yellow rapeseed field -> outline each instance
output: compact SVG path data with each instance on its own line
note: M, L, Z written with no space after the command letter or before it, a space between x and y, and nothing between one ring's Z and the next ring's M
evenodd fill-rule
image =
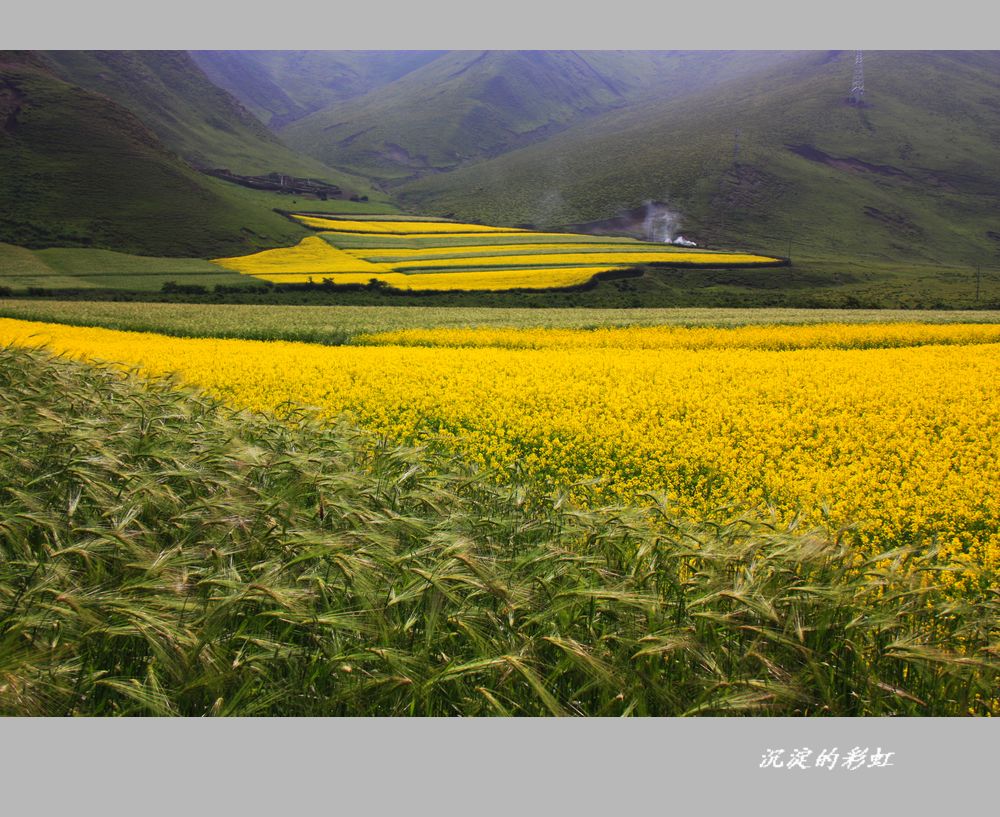
M596 274L615 269L615 266L589 267L558 266L513 270L466 270L459 268L446 272L409 275L394 271L393 267L364 260L333 246L318 236L309 236L294 247L268 250L251 255L217 260L220 265L260 279L280 283L319 282L327 277L337 284L367 284L374 278L400 290L486 290L565 287L585 283Z
M645 330L622 329L617 345L565 345L563 334L524 330L526 348L365 346L329 347L299 343L186 338L0 319L0 343L47 346L72 356L119 362L155 375L172 372L236 406L278 413L287 402L315 406L323 418L345 417L372 431L398 441L431 441L448 446L472 462L561 486L588 479L594 483L570 489L582 502L641 501L649 491L665 496L677 514L696 517L745 513L843 530L861 550L873 554L905 544L940 549L941 582L958 592L981 592L996 585L1000 546L1000 345L987 343L980 327L777 327L698 331L700 348L634 344ZM935 343L895 348L831 348L848 342L863 345L866 330L872 344ZM774 351L774 338L784 335L788 347L806 347ZM441 330L440 339L448 344L454 330ZM742 345L731 343L739 331Z
M604 327L589 329L477 327L473 328L415 328L358 336L357 342L368 344L416 346L521 348L526 349L576 349L591 348L644 349L737 349L782 350L817 348L878 348L940 344L1000 343L1000 324L929 324L899 322L864 324L827 323L796 326L754 325L724 328L714 327L658 326Z
M564 239L572 234L549 234L472 224L418 220L343 219L296 215L301 224L325 230L324 237L310 235L294 247L274 249L245 256L215 259L220 266L275 283L318 283L326 277L339 284L368 284L373 278L401 290L489 290L558 288L583 284L599 273L625 269L643 263L721 264L736 265L771 263L776 259L757 255L683 250L636 242L623 248L620 242L609 241L602 247L579 235L579 243L544 242L545 236L556 235ZM450 246L449 241L477 236L488 245ZM423 245L402 251L393 243L408 238ZM537 239L536 243L522 242L527 235ZM419 281L406 275L419 275Z
M460 268L437 274L433 273L410 275L395 271L391 266L367 261L331 245L319 236L309 236L294 247L269 250L250 255L216 260L219 265L264 280L280 283L319 282L327 277L337 284L367 284L374 278L400 290L492 290L556 288L583 284L599 273L617 269L613 265L580 267L569 266L533 267L529 269L468 271Z

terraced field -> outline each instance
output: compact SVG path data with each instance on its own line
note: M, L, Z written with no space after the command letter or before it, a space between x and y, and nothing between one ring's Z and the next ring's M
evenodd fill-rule
M623 273L641 264L714 267L772 265L780 263L779 259L757 255L701 250L623 239L605 239L592 236L539 232L456 222L353 217L345 220L298 214L297 221L319 232L293 247L269 250L246 256L217 259L219 266L274 283L301 283L328 280L336 284L366 284L374 280L400 290L464 290L557 289L585 285L599 275Z

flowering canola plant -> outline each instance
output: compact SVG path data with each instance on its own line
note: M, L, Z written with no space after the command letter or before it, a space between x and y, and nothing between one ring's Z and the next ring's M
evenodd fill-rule
M941 582L960 594L996 588L1000 554L1000 346L964 326L936 326L932 345L899 346L884 325L868 330L897 348L836 348L853 327L761 327L763 342L746 335L743 345L651 346L631 343L637 333L622 328L619 345L547 344L543 330L525 330L522 347L448 345L451 330L440 330L443 345L431 347L388 345L327 347L301 343L186 338L0 319L0 343L47 345L56 352L136 366L149 375L172 373L238 407L280 413L287 402L316 407L322 418L344 417L391 440L443 444L475 463L573 491L582 502L642 501L650 491L665 497L677 514L694 517L747 513L847 532L862 553L879 553L903 544L940 548ZM783 332L792 348L801 334L807 339L789 350L766 345ZM906 329L917 344L930 337L919 327ZM740 330L703 330L728 338Z
M309 236L293 247L268 250L245 256L217 259L215 263L233 270L267 280L292 282L318 278L323 274L346 272L367 274L367 280L378 275L392 272L392 268L361 259L331 245L318 236Z

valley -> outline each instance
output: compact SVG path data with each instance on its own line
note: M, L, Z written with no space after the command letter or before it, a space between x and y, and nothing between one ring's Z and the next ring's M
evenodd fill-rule
M0 58L0 716L674 717L709 716L984 718L1000 714L1000 52L800 51L11 51Z

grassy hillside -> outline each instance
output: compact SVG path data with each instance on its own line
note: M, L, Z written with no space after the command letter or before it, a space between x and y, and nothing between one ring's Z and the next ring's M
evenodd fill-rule
M213 168L221 167L246 175L280 172L296 176L319 178L339 185L351 193L372 193L369 183L334 170L311 158L297 153L287 147L259 120L225 90L213 84L185 51L44 51L44 58L62 79L108 97L132 112L152 130L166 146L196 166Z
M345 102L337 102L282 129L282 136L292 145L329 163L387 181L453 168L473 160L496 155L544 139L573 123L645 96L675 97L753 67L783 61L787 55L772 52L695 55L677 52L457 51L448 53L392 82Z
M860 109L844 102L851 85L854 52L803 53L745 78L725 82L706 92L670 100L653 100L580 124L541 143L449 173L437 174L405 185L397 191L405 205L427 211L506 224L529 222L544 226L604 220L649 200L660 200L678 212L684 233L704 242L775 252L790 248L797 259L849 258L869 264L941 263L997 265L1000 260L1000 104L1000 53L869 52L865 57L868 104Z
M130 112L106 98L55 78L33 55L0 55L0 220L0 241L30 247L99 247L146 255L209 257L296 242L305 231L270 209L277 198L227 184L197 173L168 151L151 131Z

